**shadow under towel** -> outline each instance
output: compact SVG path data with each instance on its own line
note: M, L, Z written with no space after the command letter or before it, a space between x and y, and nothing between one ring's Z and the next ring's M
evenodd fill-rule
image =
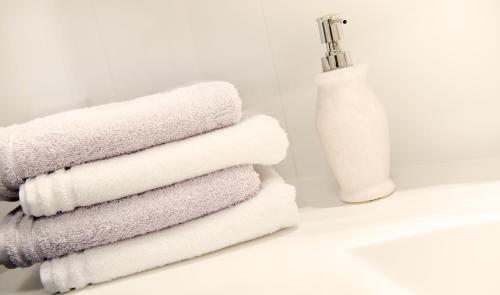
M118 241L173 226L217 211L239 203L256 195L260 187L259 177L251 165L233 167L194 178L159 189L117 200L88 207L81 207L73 211L48 217L36 218L23 214L21 210L17 210L7 217L3 224L0 238L5 244L0 246L0 256L8 261L0 261L8 267L26 267L49 258L57 257L78 251Z
M154 146L182 139L235 124L241 119L241 100L234 86L226 82L214 81L216 82L204 82L175 89L167 92L151 95L128 101L69 111L37 119L23 124L10 126L0 130L0 200L12 200L13 194L27 178L80 164L113 157L145 149Z

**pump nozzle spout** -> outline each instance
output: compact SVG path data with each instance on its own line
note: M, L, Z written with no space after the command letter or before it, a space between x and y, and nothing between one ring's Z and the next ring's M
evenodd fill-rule
M322 66L324 72L347 67L353 65L350 57L350 53L343 50L340 43L341 39L343 38L342 25L347 23L347 20L343 19L337 14L330 14L318 18L317 21L319 27L321 42L326 44L327 51L325 55L322 59Z

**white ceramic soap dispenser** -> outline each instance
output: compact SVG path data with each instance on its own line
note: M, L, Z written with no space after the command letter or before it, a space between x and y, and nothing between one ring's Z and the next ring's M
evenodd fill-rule
M347 21L336 15L328 15L318 19L322 43L326 43L327 49L326 56L322 58L323 73L319 74L316 79L318 91L317 112L317 128L332 171L338 183L341 199L346 202L363 202L384 197L394 192L394 184L390 176L390 147L388 125L385 111L383 106L377 97L367 85L365 79L367 71L366 66L352 65L349 54L342 49L339 42L342 37L342 26Z

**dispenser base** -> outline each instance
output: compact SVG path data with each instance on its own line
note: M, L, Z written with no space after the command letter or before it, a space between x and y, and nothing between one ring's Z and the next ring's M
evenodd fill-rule
M393 193L395 189L395 186L393 181L389 179L389 180L383 182L373 186L364 189L359 191L351 192L340 192L340 197L343 202L350 203L357 203L370 201L386 197Z

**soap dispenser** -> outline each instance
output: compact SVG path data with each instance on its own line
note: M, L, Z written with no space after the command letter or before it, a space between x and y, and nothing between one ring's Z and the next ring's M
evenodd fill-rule
M318 133L332 171L339 187L340 198L345 202L353 203L369 201L390 195L394 190L394 184L390 176L390 148L388 124L385 111L383 105L366 83L367 66L361 65L353 65L349 53L343 50L340 44L342 37L342 26L348 22L337 14L323 16L317 19L322 43L326 44L327 51L326 56L321 59L323 69L323 73L317 75L316 80L318 97L316 122Z

